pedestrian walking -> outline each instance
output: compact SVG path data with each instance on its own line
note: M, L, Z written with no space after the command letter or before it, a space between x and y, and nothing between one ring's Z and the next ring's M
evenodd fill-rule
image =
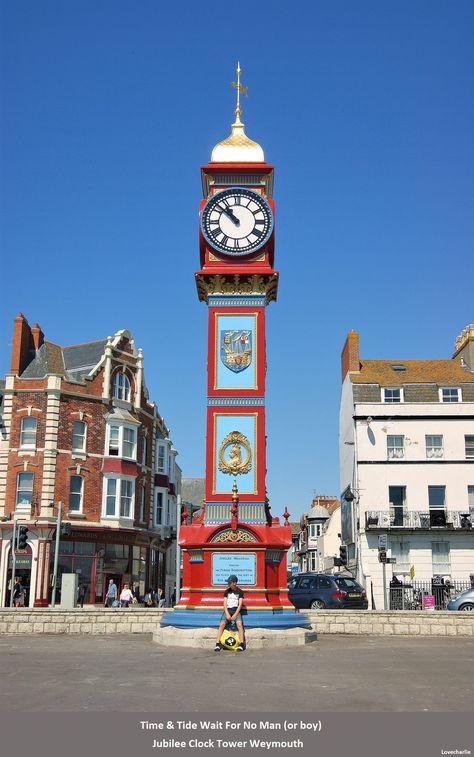
M242 652L245 650L244 641L244 634L243 625L241 617L241 611L244 595L242 590L237 586L238 577L233 574L227 578L228 587L224 593L223 612L217 634L217 638L214 651L221 651L220 639L227 624L231 622L235 622L237 626L239 641L237 651Z
M108 607L112 607L114 602L117 598L117 587L113 580L114 579L110 579L109 584L106 595L105 606Z
M160 588L158 594L158 607L160 608L164 608L166 604L164 589Z
M85 587L81 584L78 585L77 594L77 605L81 608L83 608L84 601L85 595Z
M20 579L17 579L14 586L13 595L15 609L16 608L25 606L25 590L22 584Z
M120 595L120 606L123 607L128 608L130 604L133 600L133 595L130 589L129 584L124 584L124 587Z

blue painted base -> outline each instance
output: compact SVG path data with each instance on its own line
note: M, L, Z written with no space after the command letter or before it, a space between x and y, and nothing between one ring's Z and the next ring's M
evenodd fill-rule
M250 610L241 611L245 628L267 628L272 629L311 628L311 623L306 615L290 609L272 610ZM222 610L198 609L184 609L176 608L171 612L164 613L160 626L171 626L179 628L197 628L210 627L217 628L222 614Z

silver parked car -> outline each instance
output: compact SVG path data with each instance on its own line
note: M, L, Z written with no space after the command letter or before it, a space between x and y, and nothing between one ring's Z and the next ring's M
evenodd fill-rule
M454 599L450 600L447 605L447 610L474 611L474 588L471 588L464 591L460 594Z

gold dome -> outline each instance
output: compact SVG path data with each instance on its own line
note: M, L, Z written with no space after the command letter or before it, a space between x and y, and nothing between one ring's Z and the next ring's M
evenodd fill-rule
M236 118L231 128L231 134L227 138L215 145L211 154L211 162L265 162L263 149L260 145L252 140L245 134L244 125L240 119L241 110L240 105L240 93L244 91L245 95L248 89L240 84L240 64L238 64L237 71L237 83L233 82L232 84L237 90L237 103L235 111Z

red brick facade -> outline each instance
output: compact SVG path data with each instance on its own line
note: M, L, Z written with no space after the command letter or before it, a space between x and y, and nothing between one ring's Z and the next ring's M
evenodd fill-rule
M166 555L171 543L173 521L170 513L175 512L176 496L179 491L179 474L167 430L154 404L148 401L144 379L141 351L136 351L131 333L119 331L113 338L63 348L46 341L38 325L31 328L22 314L15 319L12 355L12 372L6 377L3 401L3 437L0 462L0 533L2 537L0 557L0 605L9 605L12 561L11 541L14 521L29 526L28 543L32 555L18 555L19 564L31 564L19 573L29 590L28 605L45 606L51 600L50 582L51 564L45 572L46 550L43 545L48 543L52 565L58 503L62 502L62 523L71 523L71 535L62 537L60 552L60 572L75 572L86 587L86 602L103 602L108 575L118 584L133 583L141 595L149 586L165 588ZM167 521L163 520L163 509L155 513L155 446L159 443L170 459L171 478L160 475L160 508L165 507ZM22 422L24 418L36 419L36 434L33 420L23 422L30 432L22 435ZM78 434L73 448L75 421Z

